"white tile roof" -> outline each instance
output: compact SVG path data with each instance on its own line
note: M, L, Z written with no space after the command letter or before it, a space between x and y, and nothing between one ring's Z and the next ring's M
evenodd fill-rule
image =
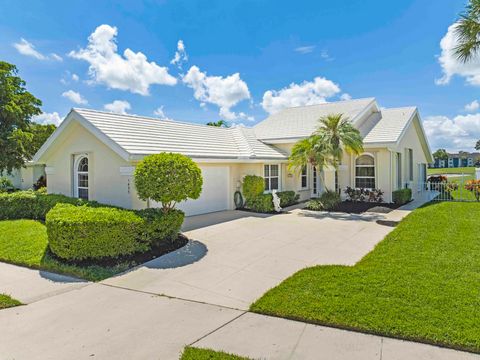
M310 136L315 131L318 126L318 121L320 117L332 114L341 113L350 119L353 120L367 108L371 104L375 102L375 98L360 99L327 103L321 104L288 108L270 116L265 120L254 126L255 133L258 139L262 140L273 139L301 138Z
M87 121L131 155L144 155L162 152L176 152L195 158L207 158L240 159L244 158L255 159L287 159L286 155L279 150L256 139L252 129L238 127L226 128L221 128L197 124L139 116L118 114L92 110L75 108L73 111Z
M415 112L417 107L404 107L402 108L382 109L380 113L380 118L376 120L375 124L364 137L364 144L375 143L395 143L400 140L401 136Z

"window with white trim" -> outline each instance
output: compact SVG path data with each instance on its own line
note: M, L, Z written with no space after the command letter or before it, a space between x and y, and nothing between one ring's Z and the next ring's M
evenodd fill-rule
M264 168L265 192L266 191L279 190L279 165L275 164L266 164L265 163Z
M301 177L301 187L302 189L306 189L308 186L308 175L307 168L305 165L303 168L302 166Z
M375 161L373 156L365 154L358 157L355 162L355 188L362 188L375 189Z
M88 159L87 157L83 157L78 160L76 171L77 197L81 199L88 200L89 198L89 189Z

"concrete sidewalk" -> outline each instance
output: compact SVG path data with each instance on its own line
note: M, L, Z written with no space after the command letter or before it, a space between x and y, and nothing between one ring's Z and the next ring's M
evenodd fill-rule
M255 359L273 359L277 360L298 359L333 360L452 360L478 360L480 356L475 354L467 353L434 346L348 331L266 316L250 313L246 313L240 317L197 342L191 346L220 350Z
M0 262L0 293L9 295L25 304L30 303L87 285L87 281L77 279L44 271L30 269Z

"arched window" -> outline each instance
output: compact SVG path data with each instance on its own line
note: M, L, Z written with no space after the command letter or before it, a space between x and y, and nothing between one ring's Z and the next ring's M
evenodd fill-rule
M373 156L366 154L360 156L356 159L355 166L355 188L363 188L374 189L376 188L375 181L375 161Z
M84 156L78 159L75 170L75 192L77 197L85 200L89 200L89 184L88 161L88 157Z

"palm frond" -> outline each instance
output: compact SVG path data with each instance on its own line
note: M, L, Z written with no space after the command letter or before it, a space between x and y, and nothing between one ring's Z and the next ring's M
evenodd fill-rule
M479 36L480 32L480 0L470 0L465 12L461 14L455 28L455 32L457 44L454 48L454 53L457 58L464 63L467 62L477 55L480 49L480 40Z

